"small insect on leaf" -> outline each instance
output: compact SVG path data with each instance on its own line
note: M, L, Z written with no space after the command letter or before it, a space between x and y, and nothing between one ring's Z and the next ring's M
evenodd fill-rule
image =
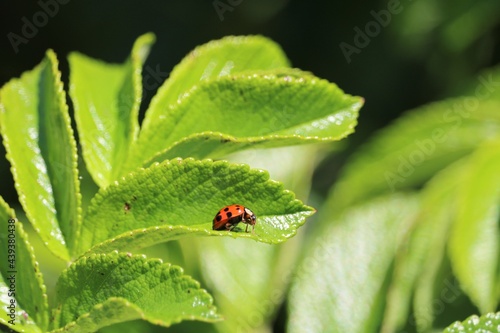
M227 206L223 207L216 215L213 220L213 230L226 230L231 231L241 222L246 224L245 232L248 232L248 226L251 225L253 234L256 222L256 216L250 209L238 204L234 204Z

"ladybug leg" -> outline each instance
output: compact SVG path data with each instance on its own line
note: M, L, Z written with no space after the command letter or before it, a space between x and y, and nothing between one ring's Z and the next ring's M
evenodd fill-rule
M230 223L226 223L225 228L226 226L226 229L230 231L232 229L233 225Z
M250 224L251 223L246 223L246 225L245 232L248 233L248 227ZM251 225L252 227L251 233L254 234L255 234L254 229L255 229L255 225Z

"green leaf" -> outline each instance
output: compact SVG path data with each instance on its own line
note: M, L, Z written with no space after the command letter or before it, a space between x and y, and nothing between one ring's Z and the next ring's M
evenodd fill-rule
M276 68L289 67L288 59L280 47L269 39L261 36L229 36L197 47L186 56L173 70L170 76L158 90L157 95L153 98L144 118L143 127L146 131L155 123L167 113L170 105L174 105L183 95L198 83L228 75L233 75L244 71L272 69Z
M0 317L0 323L16 331L40 332L48 327L48 307L46 290L38 264L35 260L34 253L22 225L15 217L14 211L6 204L4 200L0 197L0 240L0 293L0 302L1 306ZM10 309L6 306L12 306L10 302L14 302L14 319L6 314ZM9 320L14 320L14 325L9 324Z
M500 134L500 103L496 101L482 101L476 98L466 97L436 103L411 111L380 132L353 157L346 165L341 179L332 192L336 195L335 206L340 207L356 203L382 193L389 193L399 189L421 185L437 172L451 163L469 154L484 140Z
M451 233L449 248L452 267L464 290L483 313L494 310L498 303L498 294L497 275L500 249L498 225L499 218L500 186L500 140L487 142L478 149L470 158L468 167L461 180L457 202L457 217Z
M79 188L76 145L70 123L65 96L55 53L49 49L43 62L30 72L24 73L20 79L13 79L0 90L0 119L1 131L9 160L12 166L12 171L21 203L30 221L44 242L53 253L65 260L69 259L68 249L72 248L80 222L81 201Z
M157 325L166 326L188 319L212 322L220 319L214 306L212 297L204 290L200 288L199 283L187 276L183 275L182 268L162 263L159 259L148 260L143 256L134 256L127 254L114 252L109 254L96 254L86 257L82 257L69 267L61 276L56 285L57 297L53 325L54 329L64 328L61 332L69 331L74 332L87 332L92 331L103 326L133 319L142 318Z
M264 330L275 315L283 301L285 291L292 275L293 266L301 248L299 243L302 238L296 238L279 245L271 245L254 242L243 242L239 240L224 238L215 239L211 238L199 239L197 243L203 277L217 302L219 311L226 319L216 325L220 333L245 332ZM241 311L243 303L245 310Z
M412 196L393 196L388 198L377 199L357 208L353 208L334 220L330 214L331 208L326 208L322 215L329 220L319 236L306 250L304 258L292 280L292 285L289 296L289 332L377 332L381 321L383 304L387 287L387 278L390 273L392 263L403 241L407 229L411 224L417 209L417 202ZM332 207L327 202L326 207Z
M283 189L281 184L270 180L266 172L259 170L251 170L246 165L232 165L224 161L216 162L177 159L154 165L147 169L141 169L105 189L101 189L90 204L83 223L79 246L79 253L86 251L95 245L108 240L105 252L112 248L130 250L189 235L219 235L250 238L267 243L276 243L281 242L294 235L307 217L313 214L314 210L295 199L292 193ZM250 207L257 216L257 222L254 233L218 231L212 231L212 220L220 208L233 203L237 203ZM91 251L100 252L99 246Z
M112 180L116 179L122 165L127 156L129 148L136 138L139 130L138 119L138 112L142 95L142 89L141 68L155 39L154 34L145 34L137 39L132 49L130 57L122 64L111 64L90 58L79 53L71 53L68 58L70 66L70 93L75 109L75 117L79 133L83 156L89 172L97 184L101 187L107 187Z
M194 255L199 262L203 279L217 302L219 311L226 320L215 324L219 333L248 332L261 332L272 331L272 325L278 311L281 307L298 259L304 250L304 237L307 230L301 228L295 237L277 245L266 245L255 242L247 242L226 238L198 238L196 242L198 246ZM229 156L228 160L251 164L254 167L265 169L273 178L282 182L299 197L308 197L313 170L318 161L317 146L298 146L272 149L250 150ZM193 240L185 239L182 243L192 247ZM241 312L241 304L245 304L245 310ZM226 279L220 279L222 274ZM189 256L186 260L192 260Z
M412 294L415 294L414 316L419 331L429 330L434 318L433 308L434 285L439 269L445 260L447 244L450 230L455 217L456 197L457 188L461 181L464 173L464 160L460 160L449 167L441 171L428 182L422 191L420 208L405 250L400 252L396 259L395 270L388 293L383 325L381 332L394 332L401 328L407 323Z
M12 307L11 303L11 299L16 299L8 297L10 282L6 282L1 274L0 276L0 292L2 297L0 297L0 305L2 310L0 312L0 331L7 332L2 330L5 327L9 328L9 333L13 332L34 333L42 333L42 331L37 325L18 304L15 304L15 308L11 314L11 309L8 307Z
M83 314L76 320L59 329L49 331L52 333L80 333L95 332L99 330L100 328L125 321L128 321L142 318L144 315L143 311L137 306L123 298L115 297L109 297L108 299L101 303L94 305L89 312Z
M456 322L444 330L443 333L465 333L469 332L472 333L476 332L487 333L497 333L500 325L500 312L495 313L489 313L479 317L475 315L471 316L462 322Z
M175 326L175 332L259 332L272 331L272 322L281 306L298 257L304 250L303 240L306 230L301 227L296 236L279 245L269 245L232 239L226 237L210 238L202 237L181 239L182 259L174 261L193 274L198 274L217 301L217 306L224 320L211 326L205 323L203 327L192 327L193 322L185 322ZM300 146L271 149L251 150L228 156L229 161L248 164L268 171L272 178L278 180L299 197L307 197L314 167L318 162L317 154L318 146ZM170 261L171 254L176 252L173 246L177 242L170 242L161 247L169 256L163 260ZM245 310L241 311L241 304L245 304Z
M358 111L364 101L360 98L347 95L334 84L297 70L285 69L226 76L200 83L183 96L176 104L169 107L155 123L143 129L130 157L128 169L175 157L217 157L249 147L260 148L339 140L352 133L357 121Z
M157 332L166 331L162 328L159 328L147 321L138 319L136 320L131 320L115 324L101 328L98 332L101 333L126 333L149 332ZM212 324L198 321L184 321L168 328L168 333L172 333L176 331L179 327L185 323L196 323L202 325L210 326ZM199 331L205 333L209 332Z
M219 333L242 332L248 332L265 324L278 308L283 294L284 284L277 285L273 280L282 276L273 274L276 267L277 246L226 238L214 239L206 239L198 240L198 250L203 277L217 302L219 310L226 320L217 324ZM277 293L274 299L269 299L272 291ZM243 303L245 310L241 311Z

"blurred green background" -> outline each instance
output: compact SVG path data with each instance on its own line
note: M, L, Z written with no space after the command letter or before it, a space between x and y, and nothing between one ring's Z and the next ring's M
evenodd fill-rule
M135 38L149 30L157 34L157 42L145 66L145 95L142 111L175 64L195 46L228 35L261 34L271 38L281 45L295 67L310 71L339 85L347 93L364 97L367 101L361 112L356 133L349 138L349 147L340 154L331 156L321 163L313 178L313 191L323 196L331 186L346 156L373 131L386 125L402 111L455 94L481 69L493 66L500 61L500 2L496 0L427 1L354 1L350 2L281 0L161 1L100 1L42 0L38 1L1 1L0 6L0 26L2 38L0 44L0 85L40 62L47 48L53 48L59 56L65 82L68 74L66 55L74 50L110 62L120 62L125 59ZM355 47L356 28L364 31L376 14L387 10L390 5L395 9L384 25L372 30L367 43L351 54L349 64L339 45L343 42ZM11 204L17 201L6 160L0 159L1 194ZM24 39L13 48L14 34ZM35 24L35 33L26 28L26 21ZM226 9L215 10L215 3L227 5Z

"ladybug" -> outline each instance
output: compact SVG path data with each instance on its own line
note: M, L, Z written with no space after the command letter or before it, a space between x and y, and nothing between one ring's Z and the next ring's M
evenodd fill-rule
M234 229L238 223L242 222L246 224L245 232L248 232L248 225L252 225L252 232L253 234L256 222L256 216L250 209L238 204L234 204L225 207L220 210L216 215L213 220L213 230L228 230L230 231Z

